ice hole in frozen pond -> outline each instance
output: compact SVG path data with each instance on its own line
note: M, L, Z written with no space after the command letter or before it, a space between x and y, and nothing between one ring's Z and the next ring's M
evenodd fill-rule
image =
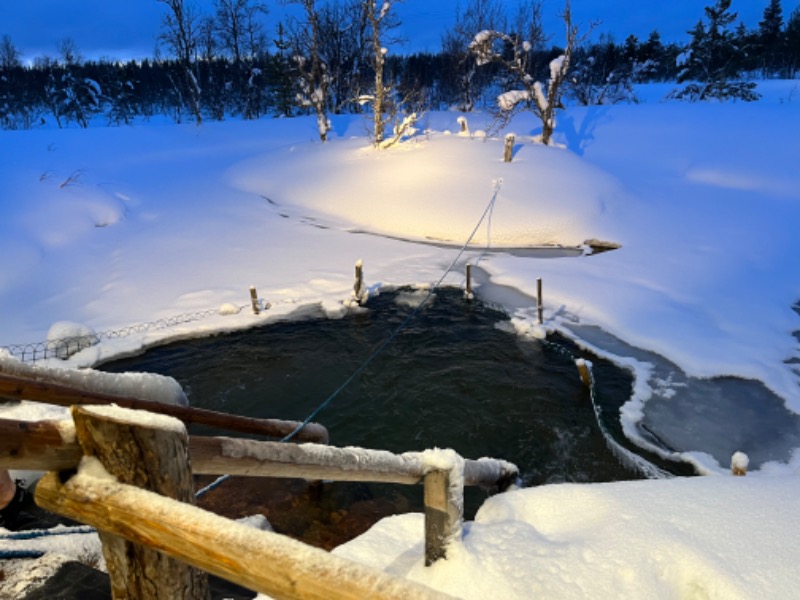
M610 451L598 426L588 391L582 385L566 339L551 343L521 339L510 332L506 315L477 301L465 303L461 289L439 289L390 345L314 419L329 428L332 445L386 449L397 453L435 448L452 448L467 458L496 457L518 464L526 485L565 481L594 482L641 478L641 474L624 467ZM257 417L302 420L332 394L407 317L427 293L404 289L370 298L366 309L336 321L306 312L304 320L274 323L259 328L152 348L143 355L103 365L105 370L154 372L172 376L182 384L193 406ZM619 431L618 410L631 394L631 375L607 361L593 357L597 398L616 440L628 446ZM219 434L198 428L194 433Z

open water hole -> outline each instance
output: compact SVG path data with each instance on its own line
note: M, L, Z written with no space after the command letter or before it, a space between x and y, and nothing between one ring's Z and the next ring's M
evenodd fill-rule
M622 465L608 448L597 422L588 390L581 383L573 356L579 352L565 340L524 340L510 332L506 315L477 301L465 302L460 289L443 289L424 304L397 337L314 419L328 428L332 445L384 449L398 453L435 448L453 448L466 458L495 457L518 464L525 486L559 482L601 482L642 478L640 474ZM257 417L302 420L340 387L410 314L428 292L401 290L370 298L366 309L339 320L314 317L152 348L140 356L108 363L101 368L110 371L147 371L172 376L184 387L193 406ZM631 374L604 360L592 357L596 399L601 406L608 428L618 432L618 409L631 396ZM402 505L421 506L421 491L401 486L372 486L397 497ZM466 517L481 504L484 492L467 489ZM220 433L193 427L192 434ZM633 449L618 433L617 441Z

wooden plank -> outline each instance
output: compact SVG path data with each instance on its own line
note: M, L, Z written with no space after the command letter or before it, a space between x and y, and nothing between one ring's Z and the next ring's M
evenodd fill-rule
M64 406L95 404L115 404L127 408L143 410L175 417L187 424L195 424L213 427L224 430L282 438L293 432L300 424L299 422L268 419L258 419L237 415L227 414L199 408L166 404L139 398L120 396L82 390L59 384L36 380L25 377L0 373L0 397L21 400L26 400ZM300 441L327 443L329 439L327 429L318 423L310 423L293 438Z
M109 411L108 407L74 406L72 410L78 440L86 456L97 458L108 473L121 483L152 491L188 505L195 504L194 484L189 462L188 437L184 425L177 419L161 416L155 419L149 413L115 407ZM108 571L114 600L157 600L165 598L184 600L210 600L210 591L207 574L174 558L114 534L101 530L99 534Z
M450 597L418 584L400 579L271 532L256 530L207 512L196 507L127 485L106 482L80 473L62 484L56 473L49 473L36 488L36 501L42 507L150 547L250 589L279 599L330 600L394 599L413 600L443 599Z

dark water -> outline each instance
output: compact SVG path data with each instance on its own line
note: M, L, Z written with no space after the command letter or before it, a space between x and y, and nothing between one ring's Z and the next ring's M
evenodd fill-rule
M352 445L400 452L451 447L467 458L496 457L518 464L526 485L565 481L598 482L640 478L639 474L621 465L608 448L596 422L588 391L583 386L566 342L525 341L497 327L507 316L478 303L464 303L460 290L440 290L357 379L345 388L315 420L328 427L333 446ZM404 300L421 300L422 294L402 291L371 298L366 311L340 320L316 319L278 323L237 333L177 343L148 350L144 355L107 364L102 368L113 371L149 371L172 376L182 384L194 406L258 417L303 420L344 382L414 309ZM593 358L597 397L612 425L619 408L630 396L631 375L609 363Z

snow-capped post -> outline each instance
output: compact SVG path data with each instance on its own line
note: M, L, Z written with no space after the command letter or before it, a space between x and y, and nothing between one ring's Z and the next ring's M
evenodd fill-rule
M130 485L149 490L190 505L195 505L194 485L189 459L188 434L182 422L171 417L116 407L100 406L74 406L72 412L77 438L85 454L80 471L85 472L90 466L92 475L102 479ZM162 598L205 599L210 597L207 574L161 553L100 530L103 551L111 581L113 598L136 598L140 600ZM103 512L101 508L88 503L84 509L88 512ZM120 521L125 521L125 514L116 516Z
M592 383L591 366L591 362L584 359L579 358L575 360L581 380L586 388L591 389Z
M543 325L543 301L542 282L542 278L537 278L537 305L538 323Z
M425 472L424 478L425 532L425 565L429 566L438 560L447 557L447 551L450 544L461 539L463 511L464 459L453 450L434 449L422 452L422 459Z
M255 286L250 286L250 294L252 310L255 315L258 315L260 311L258 303L257 291Z
M464 295L467 302L469 302L473 299L473 295L471 283L471 264L467 263L465 267L466 277L465 291Z
M355 279L353 293L353 298L357 301L359 305L363 305L367 299L367 294L363 279L363 262L360 258L355 264Z
M513 149L515 141L515 136L512 132L505 135L504 158L504 162L512 162L513 154Z
M466 117L462 115L457 118L457 122L460 126L460 133L463 134L468 134L469 132L468 127L468 123Z
M747 473L749 462L749 457L744 452L737 451L732 455L731 462L731 471L734 476L745 476Z

